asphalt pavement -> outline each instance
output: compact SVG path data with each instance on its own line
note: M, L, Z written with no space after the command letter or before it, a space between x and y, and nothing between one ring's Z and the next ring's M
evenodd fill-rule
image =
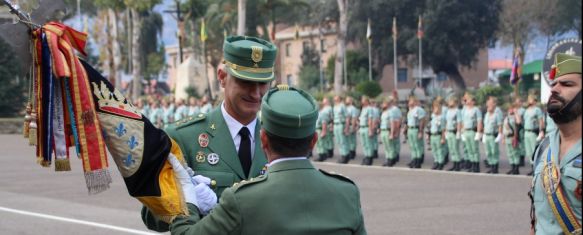
M361 202L367 230L370 234L527 234L529 227L529 213L530 203L526 194L530 186L530 178L522 175L518 176L480 174L460 172L434 171L428 169L418 169L412 170L405 167L409 157L407 147L403 146L400 163L394 168L381 167L382 160L375 160L375 166L359 166L361 156L344 166L334 163L338 156L323 163L314 163L317 167L342 174L352 179L361 190ZM150 234L155 232L147 230L140 219L141 203L129 196L122 179L115 166L110 166L113 182L110 189L97 195L88 195L81 167L81 160L71 159L72 172L54 172L53 167L44 168L36 164L34 150L20 135L0 135L0 220L0 234ZM425 168L431 167L430 152L426 157Z

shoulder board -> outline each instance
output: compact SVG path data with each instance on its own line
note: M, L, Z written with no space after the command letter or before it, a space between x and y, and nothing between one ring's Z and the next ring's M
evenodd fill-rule
M318 170L323 173L325 175L348 182L352 184L355 184L352 180L347 177L337 173L333 172L328 172L321 169Z
M200 122L206 119L206 115L204 114L199 114L195 116L191 116L180 120L174 123L174 127L177 129L180 129L184 127L189 126L196 123Z
M265 181L267 179L267 175L260 175L260 176L248 179L249 180L243 180L239 182L234 183L232 187L233 192L235 192L241 188L251 185L261 182Z

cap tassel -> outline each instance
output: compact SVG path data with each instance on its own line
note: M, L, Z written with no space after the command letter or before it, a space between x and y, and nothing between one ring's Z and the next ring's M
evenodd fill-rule
M553 80L555 79L557 67L554 64L553 66L552 64L551 69L549 73L549 80Z

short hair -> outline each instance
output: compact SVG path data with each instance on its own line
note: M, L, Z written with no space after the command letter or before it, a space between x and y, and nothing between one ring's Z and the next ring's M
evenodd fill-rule
M268 139L270 145L270 150L284 157L288 157L307 156L312 149L310 148L311 142L313 138L315 133L303 138L296 139L292 138L281 137L270 133L267 130L263 129Z

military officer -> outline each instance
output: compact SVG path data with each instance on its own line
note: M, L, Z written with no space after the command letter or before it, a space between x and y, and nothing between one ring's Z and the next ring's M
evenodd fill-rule
M480 172L480 168L479 163L480 159L478 142L481 138L482 126L482 114L478 107L475 107L475 98L470 95L466 95L466 106L462 113L462 118L461 129L463 130L462 137L466 146L468 158L470 166L468 172Z
M444 166L445 160L445 153L442 148L445 144L445 125L446 121L445 116L442 112L442 105L440 101L436 100L433 103L431 118L429 125L429 133L430 145L433 153L434 159L434 164L432 169L437 170L442 170Z
M342 98L339 96L335 96L334 99L335 104L333 108L334 114L334 138L339 149L340 155L341 156L338 162L343 164L347 163L350 159L349 154L349 150L347 142L347 137L348 139L350 121L347 117L348 113L346 107L343 102Z
M318 114L317 105L310 95L300 90L285 86L279 86L267 93L263 100L261 110L262 128L260 136L263 148L269 161L267 174L240 183L224 191L220 201L209 215L203 218L199 215L198 210L193 204L188 204L191 215L176 218L171 225L172 234L203 234L207 235L242 234L352 234L361 235L366 234L360 203L359 189L349 178L315 169L306 156L317 140L317 135L314 135L315 124Z
M373 99L371 102L371 108L373 120L373 135L371 138L370 142L373 149L373 158L378 158L378 148L379 146L378 135L380 132L380 121L381 113L377 100Z
M523 122L525 110L526 110L523 106L523 102L521 97L516 97L514 101L515 112L517 113L517 118L516 120L518 125L519 131L519 146L518 144L519 152L519 166L524 166L525 164L525 159L524 138L524 134L525 136Z
M553 80L551 84L551 95L547 104L547 109L550 116L554 121L558 129L548 134L535 151L534 160L534 175L532 183L531 196L532 208L531 215L534 215L531 222L532 228L536 234L581 234L582 208L582 191L581 187L582 173L582 160L581 156L582 142L582 103L581 92L582 86L581 65L581 57L558 53L555 57L555 62L548 79Z
M349 150L350 159L354 159L356 155L356 133L358 130L358 124L359 110L354 106L353 102L353 98L349 96L347 96L345 100L345 101L347 108L347 119L349 119L349 134L347 139Z
M359 119L359 134L363 151L364 157L361 164L364 165L372 165L373 161L373 148L370 142L371 138L373 135L373 130L369 127L373 127L374 123L372 115L372 110L369 105L369 99L366 95L361 98L361 105L362 105L360 114Z
M324 106L325 99L322 100L322 105L319 106L319 114L316 123L316 132L318 135L318 140L316 144L316 153L318 154L318 158L314 159L317 161L325 161L328 157L329 152L327 146L327 136L330 135L328 126L330 121L328 120L330 116L324 113L324 109L325 105Z
M321 115L322 114L328 116L323 120L327 121L327 134L324 138L324 146L327 152L327 158L333 158L334 154L333 152L334 148L334 129L333 125L334 117L333 108L331 107L329 98L325 97L324 96L322 103L323 106Z
M384 147L386 162L382 165L391 167L396 164L397 160L397 156L400 151L400 137L399 139L401 117L402 115L400 109L395 105L396 103L394 96L389 96L387 100L383 104L383 112L381 116L381 121L380 125L381 133L381 139Z
M448 100L448 109L446 115L446 122L445 126L447 147L450 154L453 165L448 171L461 171L461 162L459 150L459 143L458 141L461 136L461 129L460 131L461 123L461 112L457 106L457 99L455 96L451 96Z
M487 101L487 111L483 119L483 132L482 141L484 144L488 165L491 169L486 173L498 174L499 156L499 143L502 138L502 116L496 112L496 103L497 101L495 97L490 97Z
M512 169L505 174L511 174L516 175L520 174L519 171L519 152L518 143L519 139L518 126L516 121L518 114L515 110L517 109L512 105L508 109L507 115L503 121L503 136L502 143L505 143L506 151L511 168Z
M537 100L536 96L532 94L528 96L528 106L523 115L524 139L524 148L526 156L532 156L536 147L539 142L544 136L544 115L541 109L537 105ZM534 172L532 171L527 174L531 176Z
M423 145L423 132L425 125L425 119L426 113L420 105L416 97L412 96L409 99L409 110L407 114L407 124L406 129L408 142L410 147L411 155L412 162L409 164L410 168L421 168L421 163L422 153L424 152Z
M273 68L276 56L276 46L269 42L259 38L244 36L230 36L225 39L223 47L224 60L217 72L218 81L224 90L224 100L218 108L214 109L207 114L203 114L176 122L165 130L172 140L178 144L184 156L189 167L199 174L211 179L211 186L219 197L226 188L231 186L236 182L258 176L263 172L267 161L260 142L259 135L260 125L257 119L257 114L261 106L261 98L267 91L274 76ZM157 231L167 231L169 225L156 219L145 207L142 211L142 218L148 228Z

